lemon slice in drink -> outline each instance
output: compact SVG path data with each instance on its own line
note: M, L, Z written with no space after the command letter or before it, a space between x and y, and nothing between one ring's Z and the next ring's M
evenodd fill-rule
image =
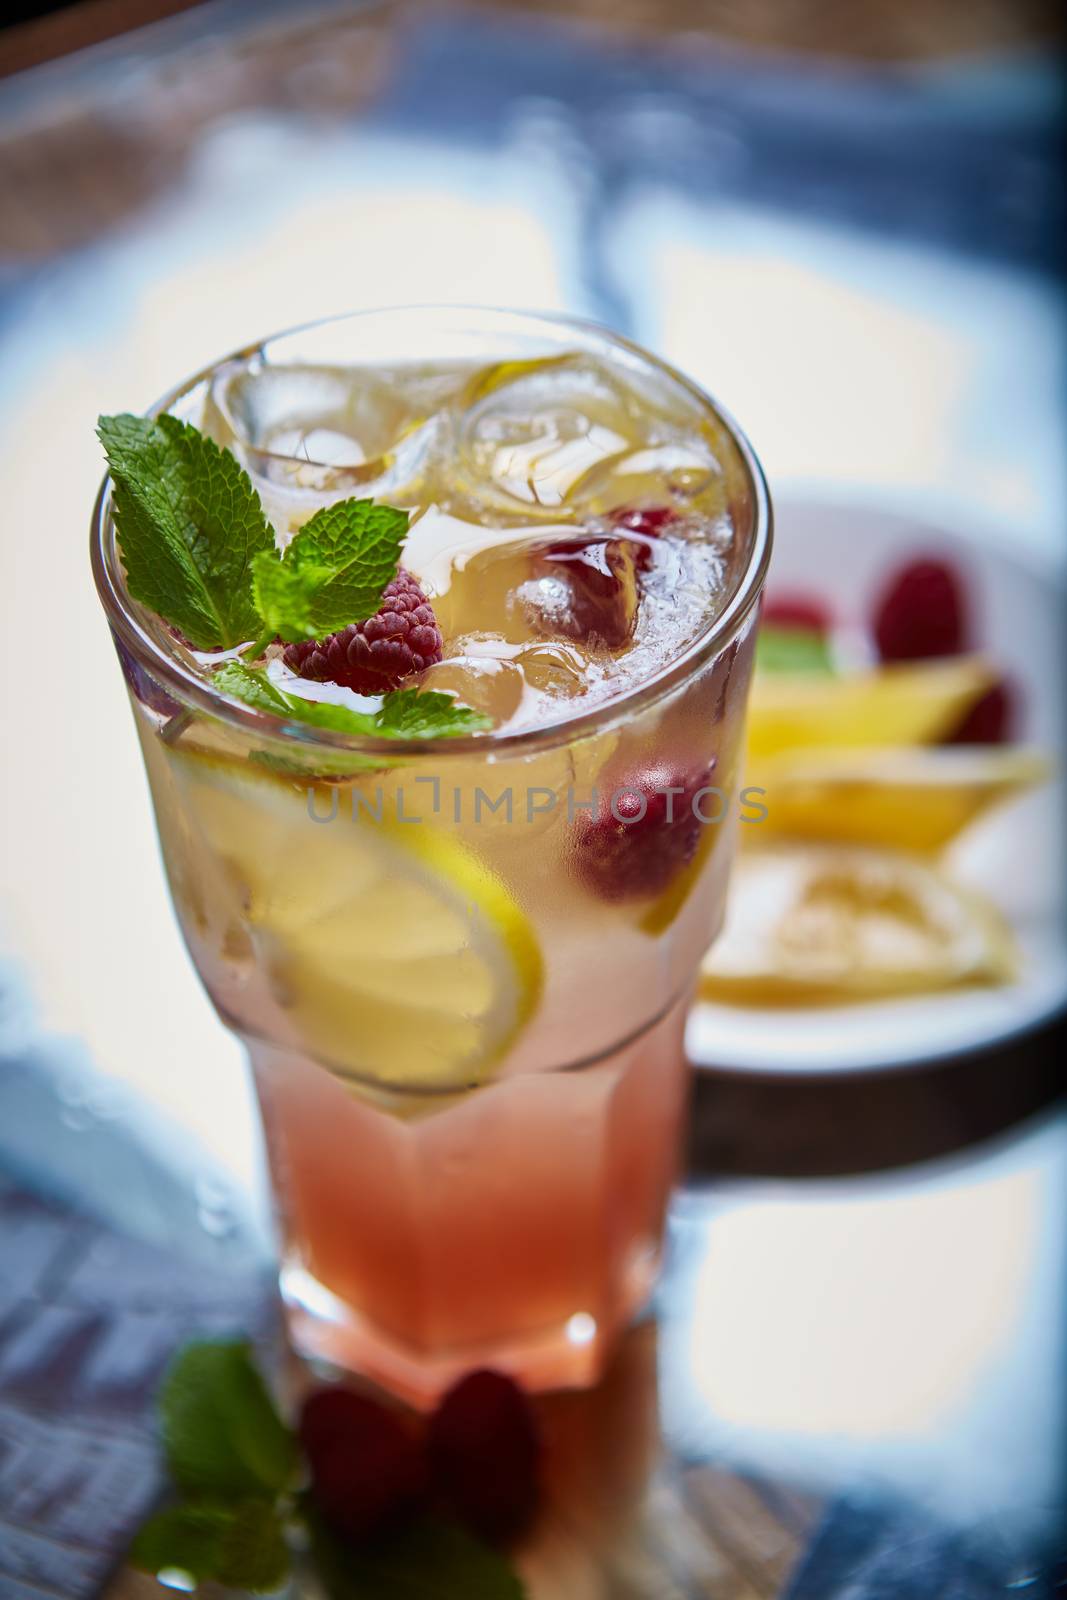
M760 826L761 838L773 834L833 842L884 845L916 851L938 851L982 813L1049 778L1052 766L1042 754L1028 749L960 746L936 748L909 746L887 748L819 747L778 752L747 773L747 782L765 790L766 816Z
M487 1080L539 1003L543 970L540 948L528 918L503 883L459 839L424 822L401 823L385 809L379 821L371 807L352 814L353 788L318 787L311 807L306 789L232 763L173 753L184 809L219 871L234 880L247 932L274 994L306 1049L338 1074L397 1089L452 1093Z
M995 682L996 672L980 657L960 657L946 660L884 666L871 671L838 676L786 673L756 673L748 715L748 751L753 762L783 750L813 745L856 746L934 743L957 726L968 709Z
M970 984L1009 982L1016 970L1012 938L995 909L921 859L889 851L844 847L785 845L744 853L735 866L724 930L702 963L700 988L706 999L755 1006L830 1004L937 991Z

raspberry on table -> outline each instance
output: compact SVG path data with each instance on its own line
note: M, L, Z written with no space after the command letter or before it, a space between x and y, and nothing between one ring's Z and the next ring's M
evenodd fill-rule
M899 570L883 589L875 607L873 629L880 659L884 661L906 661L950 656L962 653L967 647L968 625L962 584L954 570L942 561L924 558L910 562Z
M539 1489L538 1474L541 1449L534 1417L527 1396L512 1379L499 1372L483 1368L466 1375L446 1393L429 1424L428 1447L433 1488L451 1511L471 1529L486 1538L505 1541L517 1536L528 1524L536 1507Z
M369 1397L336 1385L314 1391L304 1403L299 1425L300 1441L309 1464L314 1498L324 1517L340 1535L358 1542L416 1508L426 1490L426 1462L420 1440L406 1428L396 1414Z
M403 680L442 660L444 642L430 603L415 578L401 567L383 592L379 610L369 619L354 623L320 641L303 641L286 645L283 658L289 668L303 678L321 682L333 682L365 695L380 695L397 687Z
M596 814L579 822L573 866L579 878L604 901L621 901L653 896L663 891L677 872L689 864L695 856L704 826L710 826L718 808L714 805L694 806L703 789L711 787L714 762L698 769L666 764L645 769L616 783L599 795Z

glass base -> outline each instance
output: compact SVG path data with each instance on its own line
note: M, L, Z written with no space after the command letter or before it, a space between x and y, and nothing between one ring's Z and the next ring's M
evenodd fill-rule
M329 1369L325 1376L358 1376L383 1388L417 1409L430 1410L457 1379L475 1369L489 1367L509 1374L530 1391L589 1388L599 1382L622 1334L646 1306L659 1271L661 1251L651 1244L634 1255L620 1286L620 1296L609 1324L599 1323L589 1312L577 1310L565 1322L517 1339L428 1352L403 1342L335 1297L297 1262L282 1263L280 1286L291 1344L299 1358L314 1367Z

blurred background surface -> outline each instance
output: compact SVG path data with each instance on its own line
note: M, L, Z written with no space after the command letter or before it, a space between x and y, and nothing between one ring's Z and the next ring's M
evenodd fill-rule
M429 300L508 303L593 316L652 346L724 398L756 443L776 493L895 507L1024 555L1054 580L1065 564L1062 90L1054 9L1035 4L696 4L301 5L223 0L184 8L97 1L26 21L0 38L0 377L5 489L0 571L5 651L0 1004L0 1165L60 1203L214 1266L266 1247L255 1122L237 1046L219 1027L185 957L163 884L150 808L121 681L87 571L87 524L100 473L96 414L146 406L184 374L264 332L352 307ZM860 1483L902 1488L966 1525L995 1523L1015 1583L1033 1575L1056 1505L1064 1397L1064 1118L1050 1103L1059 1040L886 1085L701 1084L693 1146L695 1186L680 1206L660 1337L662 1423L675 1460L725 1462L824 1494ZM810 1509L759 1581L677 1593L774 1594L813 1523ZM835 1594L824 1574L806 1594Z

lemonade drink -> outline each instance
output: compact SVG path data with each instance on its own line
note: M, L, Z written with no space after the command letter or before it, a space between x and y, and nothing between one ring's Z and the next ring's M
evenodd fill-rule
M584 325L497 313L420 310L358 316L274 339L200 376L167 403L242 461L283 547L323 505L361 496L410 512L401 565L431 609L403 686L440 692L481 715L471 730L357 739L220 693L219 663L238 653L197 650L129 596L105 493L97 518L96 573L127 675L174 902L193 960L220 1015L247 1043L260 1096L278 1210L283 1290L297 1347L428 1404L461 1370L488 1362L538 1387L594 1381L619 1330L646 1297L655 1273L685 1100L683 1023L698 964L722 917L756 608L769 542L766 490L748 446L702 394L638 350ZM385 704L347 683L336 645L272 642L256 670L295 701L362 708Z

